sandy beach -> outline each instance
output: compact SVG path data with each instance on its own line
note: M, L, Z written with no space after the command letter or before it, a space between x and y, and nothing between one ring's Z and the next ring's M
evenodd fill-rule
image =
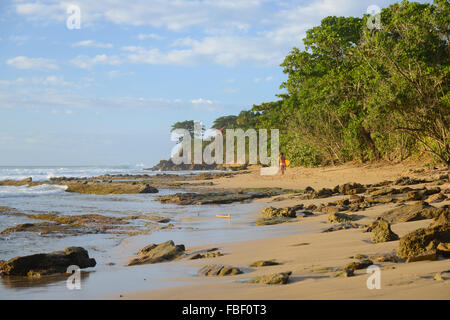
M348 229L324 233L320 232L331 225L327 222L328 214L323 213L308 217L298 217L288 225L298 227L298 234L286 233L274 238L235 242L208 243L188 250L198 250L216 246L225 254L216 258L195 260L188 262L199 269L206 264L221 264L235 266L246 269L244 274L225 277L195 277L196 284L192 284L192 277L181 278L176 280L185 285L159 290L129 292L106 297L116 299L249 299L253 300L270 299L450 299L450 262L447 258L434 261L421 261L408 263L384 262L374 263L380 267L381 289L368 289L367 281L371 274L366 273L366 269L356 270L353 277L334 277L337 271L345 265L356 260L351 258L358 254L373 257L395 253L400 241L392 241L377 243L371 242L371 233L361 229ZM336 185L351 182L357 182L363 184L372 184L407 176L420 178L436 176L449 172L444 168L425 168L412 164L392 164L354 165L320 168L288 168L286 176L260 176L258 170L223 178L214 179L212 188L223 189L244 187L304 189L308 186L315 188L331 188ZM319 199L302 200L273 198L253 200L281 208L300 204L309 205L318 205L347 198L350 196L341 195ZM246 283L241 282L257 276L288 271L292 272L287 285L270 285ZM390 209L395 208L398 204L388 203L379 205L356 212L360 217L358 224L370 224L377 216ZM432 220L426 219L418 221L391 223L392 231L401 237L417 229L429 226ZM248 266L255 261L275 259L281 265L253 268ZM448 205L450 200L432 204L437 207ZM449 183L440 185L441 189L449 188ZM441 274L443 279L435 280L435 274ZM419 188L424 185L418 184L410 187ZM265 226L254 226L254 228L265 228ZM280 230L286 224L280 224Z

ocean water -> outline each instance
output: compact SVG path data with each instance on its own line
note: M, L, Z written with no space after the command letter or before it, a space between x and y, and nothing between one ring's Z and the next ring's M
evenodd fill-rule
M65 283L67 276L49 278L33 281L22 279L0 278L0 299L44 299L101 298L118 292L156 289L181 284L173 279L185 276L193 277L194 282L196 272L188 263L180 262L131 267L123 266L141 248L149 244L173 240L178 244L183 243L189 250L189 246L203 246L208 249L211 244L246 240L276 236L287 229L298 233L298 226L274 226L256 227L255 222L264 204L252 203L243 203L220 205L182 206L171 204L162 204L155 200L155 196L175 193L184 191L163 189L157 194L111 195L90 195L65 192L65 187L44 184L36 187L18 186L0 186L0 206L8 206L26 214L53 213L60 215L100 214L105 216L120 217L142 215L155 215L170 218L175 228L149 232L143 235L131 236L123 234L84 234L67 236L57 235L42 235L32 232L25 232L0 235L0 260L7 260L16 256L61 250L70 246L80 246L86 248L97 261L96 267L83 273L83 290L74 292L67 289ZM160 172L144 171L142 167L0 167L0 179L14 179L18 180L31 177L35 180L44 181L52 177L87 177L105 174L155 174ZM0 231L18 224L41 222L22 216L0 214ZM134 226L146 231L146 221L138 219L130 222ZM231 219L218 219L215 214L231 214ZM176 172L181 175L193 172ZM153 281L142 281L143 277Z
M0 166L0 180L5 180L9 179L14 180L20 180L31 177L35 181L44 181L54 177L87 177L98 176L108 174L133 174L131 175L142 174L155 175L162 172L156 171L142 170L146 167L141 164L136 165L101 166L19 166L15 167L11 166ZM166 171L166 173L187 174L194 173L197 171Z

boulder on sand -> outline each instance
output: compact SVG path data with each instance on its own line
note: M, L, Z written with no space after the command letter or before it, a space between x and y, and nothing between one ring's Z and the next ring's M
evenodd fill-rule
M344 213L340 213L336 212L337 213L333 213L328 216L328 222L331 223L340 223L349 222L353 220L353 217Z
M376 243L386 242L391 241L399 240L399 239L398 235L394 233L391 229L390 224L382 219L381 219L377 221L377 225L372 229L372 241Z
M238 268L229 266L225 266L220 264L216 264L212 265L207 265L198 270L198 274L200 275L207 276L220 276L235 275L240 274L243 272Z
M292 272L283 272L281 273L276 273L269 275L255 277L247 282L251 283L267 284L271 285L282 284L287 284L287 283Z
M78 266L80 269L92 267L95 267L96 263L95 259L89 258L88 252L84 248L78 247L70 247L61 251L57 251L49 253L45 253L13 258L8 261L3 262L0 266L0 274L8 276L20 276L39 277L43 275L48 275L58 273L63 273L67 272L67 268L72 265Z
M169 239L169 241L156 245L152 244L142 249L138 252L139 257L130 260L127 266L130 266L144 264L150 264L173 260L183 255L184 255L185 248L184 245L175 245L173 241Z
M427 204L426 202L420 201L413 204L401 206L387 211L380 215L379 217L391 223L394 222L405 222L436 218L441 214L445 212L449 212L450 208L445 206L441 208L436 208Z
M261 260L253 262L250 266L251 267L256 267L271 266L278 265L281 263L276 262L275 259L270 259L272 260Z
M296 216L296 208L291 207L283 208L277 208L270 206L271 207L267 207L262 210L262 215L264 218L285 217L295 218Z
M397 256L401 258L410 258L424 255L437 254L435 253L446 255L445 252L439 250L438 248L441 243L450 243L450 224L444 224L442 225L437 225L418 229L406 235L400 239L399 245L397 251Z
M364 269L366 268L373 264L374 263L370 260L366 259L350 263L346 265L341 269L344 270L349 270L347 269L356 270Z

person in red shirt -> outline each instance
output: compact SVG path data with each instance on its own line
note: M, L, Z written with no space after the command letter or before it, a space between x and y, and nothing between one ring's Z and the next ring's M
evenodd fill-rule
M283 153L281 153L279 157L279 161L282 175L284 175L284 174L286 167L286 158L285 158Z

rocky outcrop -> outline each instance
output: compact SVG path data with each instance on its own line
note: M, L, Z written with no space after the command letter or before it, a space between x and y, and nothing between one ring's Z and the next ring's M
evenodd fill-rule
M88 234L92 234L99 233L99 231L93 229L82 227L76 227L69 225L65 225L57 223L43 222L38 223L30 223L20 224L3 230L0 234L5 235L20 232L38 232L41 236L54 235L71 235Z
M20 180L4 180L0 181L0 186L21 186L28 185L33 182L31 177Z
M278 265L281 263L276 262L275 259L271 259L273 260L261 260L253 262L250 266L251 267L256 267L271 266Z
M331 223L340 223L351 222L353 219L353 217L344 213L335 212L337 213L333 213L328 216L328 222Z
M121 183L99 182L91 182L85 181L83 182L72 182L67 184L66 192L70 192L88 194L106 195L109 194L128 194L151 193L158 193L158 189L147 184L139 183Z
M350 263L341 268L343 269L341 270L355 270L364 269L368 267L374 263L370 260L366 259L358 261Z
M438 247L441 243L450 243L450 224L444 224L442 225L437 225L419 229L408 234L401 238L399 244L397 251L397 256L401 258L408 258L425 255L441 254L447 257L447 253L439 250Z
M263 226L280 224L295 221L291 218L281 217L275 217L273 218L260 218L256 220L256 226Z
M57 251L50 253L45 253L13 258L11 260L3 262L0 267L0 274L7 276L19 276L38 277L58 273L65 273L70 265L75 265L82 269L84 268L95 267L96 263L95 259L90 258L87 251L83 248L79 247L70 247L61 251Z
M197 193L178 193L171 195L161 196L156 199L162 203L172 203L180 205L193 205L216 204L226 204L236 202L240 202L260 198L265 198L274 196L283 193L283 190L273 189L272 190L258 191L245 191L247 190L232 192L219 192Z
M196 253L192 255L189 259L193 260L200 259L214 258L219 257L223 255L220 251L218 251L212 250L214 251L200 253Z
M216 264L214 265L209 265L205 266L198 270L198 274L204 276L225 276L241 274L243 272L238 268L229 266L225 266L220 264Z
M442 193L437 193L435 194L430 196L425 200L429 203L435 203L442 202L442 201L447 199L448 197Z
M146 170L157 171L176 171L197 170L223 170L224 166L223 165L211 164L212 165L204 164L180 164L178 165L174 163L170 159L168 160L161 160L158 164L153 167L149 169L144 169ZM242 169L246 169L245 165Z
M381 219L377 221L377 225L372 229L372 241L376 243L386 242L391 241L399 240L399 239L398 235L393 232L392 231L389 223L384 220Z
M180 257L184 255L185 249L184 245L175 245L173 241L170 240L168 241L157 245L153 244L149 245L140 250L138 254L140 256L131 260L130 260L127 266L139 265L144 264L150 264L171 261Z
M277 208L271 206L264 208L262 211L262 216L265 218L284 217L291 218L295 218L296 216L296 208L291 207L283 208Z
M280 273L274 273L274 274L255 277L247 282L251 283L255 283L272 285L287 284L290 276L293 272L284 272Z
M351 229L360 228L365 228L368 226L364 225L360 225L356 223L352 222L345 222L333 226L322 231L322 233L334 232L335 231Z
M354 270L352 269L346 269L342 270L334 274L334 277L350 277L354 276Z
M413 204L400 206L393 209L387 211L380 215L379 218L383 219L390 223L395 222L404 222L421 220L426 219L430 219L437 218L441 214L446 212L450 212L450 208L447 206L440 208L436 208L427 204L428 203L420 201Z
M366 188L362 185L358 183L348 183L338 186L335 187L335 191L336 189L340 192L338 193L349 195L353 195L365 192L366 190Z

